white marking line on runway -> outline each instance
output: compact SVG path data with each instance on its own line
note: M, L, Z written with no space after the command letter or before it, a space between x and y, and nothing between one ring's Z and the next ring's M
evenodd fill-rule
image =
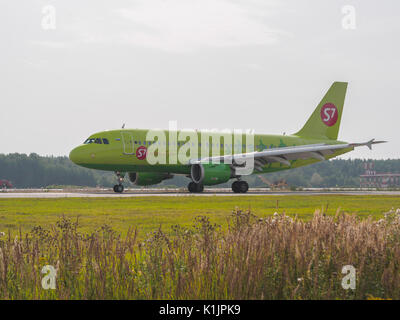
M225 192L208 192L195 194L187 193L126 193L122 194L106 193L67 193L57 192L53 193L49 192L43 193L38 192L34 193L0 193L0 199L15 198L119 198L142 197L196 197L201 196L205 197L216 196L300 196L333 195L386 195L391 196L396 195L400 195L400 191L361 191L357 192L353 191L347 192L341 192L338 191L334 192L261 192L251 192L244 194L240 194Z

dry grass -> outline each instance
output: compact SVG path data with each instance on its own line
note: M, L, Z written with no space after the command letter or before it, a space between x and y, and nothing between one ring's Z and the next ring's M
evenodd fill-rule
M137 230L130 229L127 236L123 238L106 225L91 234L79 233L78 222L63 218L50 229L35 228L29 233L14 238L5 234L0 239L0 299L335 299L400 298L400 211L389 211L382 220L376 221L371 218L361 220L354 215L338 213L334 216L326 216L317 210L310 221L303 221L280 214L264 219L259 219L250 212L237 209L232 212L228 229L224 231L218 226L210 223L207 217L199 216L192 227L175 226L168 235L160 229L148 235L145 241L138 241ZM46 264L54 265L57 270L56 290L44 290L41 286L41 268ZM357 271L357 290L344 290L340 284L344 275L340 272L345 265L353 265Z

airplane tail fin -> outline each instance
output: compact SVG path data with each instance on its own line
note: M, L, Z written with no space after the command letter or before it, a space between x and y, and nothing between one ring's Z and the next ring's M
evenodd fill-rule
M334 82L302 129L294 134L300 137L308 138L337 140L343 108L347 87L347 82Z

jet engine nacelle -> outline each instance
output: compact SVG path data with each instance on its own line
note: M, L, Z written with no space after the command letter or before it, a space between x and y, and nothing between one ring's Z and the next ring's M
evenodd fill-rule
M137 173L135 172L130 172L132 173L129 173L129 180L134 184L140 186L145 186L154 185L159 183L167 179L171 179L173 176L167 173L144 172Z
M203 164L193 164L191 167L191 177L193 181L198 184L209 185L214 185L224 183L235 176L234 171L228 164Z

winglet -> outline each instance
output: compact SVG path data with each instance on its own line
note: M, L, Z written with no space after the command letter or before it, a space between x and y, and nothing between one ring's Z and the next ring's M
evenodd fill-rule
M375 139L371 139L370 141L363 143L355 143L349 144L354 147L363 146L367 146L371 151L372 149L372 145L375 144L385 143L388 141L375 141Z
M375 139L371 139L371 140L367 142L367 146L371 151L372 149L372 144L373 144Z

